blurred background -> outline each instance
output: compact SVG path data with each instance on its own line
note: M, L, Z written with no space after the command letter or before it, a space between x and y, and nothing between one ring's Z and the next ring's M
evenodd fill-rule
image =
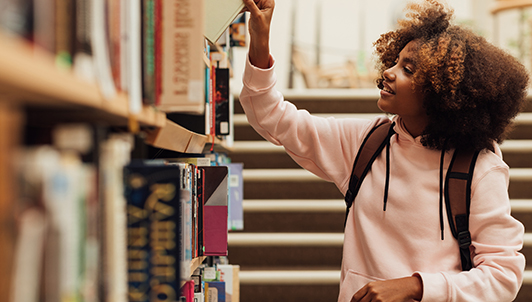
M382 34L395 28L398 19L403 17L407 0L382 0L376 1L355 0L277 0L271 31L271 51L277 60L278 89L333 88L373 88L373 78L372 43ZM455 11L455 22L466 25L495 44L507 50L522 61L526 66L530 68L530 32L532 5L530 1L494 0L448 0L447 2ZM246 50L236 48L234 66L234 89L241 87L240 75Z
M334 185L323 181L301 169L282 149L264 140L250 127L239 103L235 101L235 144L230 156L235 161L244 163L244 231L229 233L229 259L240 266L241 301L335 301L338 294L343 238L343 223L345 216L343 197ZM271 31L271 52L276 59L277 88L283 92L285 98L300 108L321 116L371 118L383 113L377 108L378 90L373 83L375 78L372 43L383 33L394 29L398 19L403 17L407 0L277 0ZM530 70L531 51L532 0L448 0L448 4L455 10L455 22L469 27L489 41L514 55ZM512 207L512 215L524 224L527 232L532 223L532 103L529 95L526 110L516 118L508 138L501 146L505 161L510 167L509 193ZM234 48L232 89L237 99L242 86L241 77L245 61L246 49ZM528 266L524 276L524 283L516 301L532 301L532 272ZM526 232L523 252L529 260L532 256L532 234Z

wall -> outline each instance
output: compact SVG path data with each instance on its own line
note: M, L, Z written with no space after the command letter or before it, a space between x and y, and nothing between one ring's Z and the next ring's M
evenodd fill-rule
M320 62L322 66L330 67L344 63L349 59L356 61L359 69L363 67L371 68L373 64L371 60L372 44L381 34L394 28L396 19L401 16L407 0L277 0L271 31L271 52L277 60L276 68L278 81L277 87L282 90L287 88L289 80L291 33L293 23L295 27L295 37L294 41L308 53L307 58L310 62L316 61L315 53L318 28L321 29L320 43L321 51ZM468 24L477 32L496 44L507 49L514 55L519 56L518 48L511 46L516 42L519 31L517 19L519 15L519 11L511 11L500 13L496 23L489 10L496 0L448 0L448 4L455 9L455 22ZM241 76L245 59L246 49L239 49L235 51L233 91L239 91L241 86ZM300 77L296 77L294 88L299 89L304 89L304 83ZM318 12L321 12L321 22L319 22ZM295 8L295 20L291 17Z

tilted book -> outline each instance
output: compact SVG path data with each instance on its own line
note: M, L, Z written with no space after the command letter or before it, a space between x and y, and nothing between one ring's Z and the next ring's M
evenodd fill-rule
M205 37L213 43L215 43L240 13L244 7L244 4L242 0L205 0Z

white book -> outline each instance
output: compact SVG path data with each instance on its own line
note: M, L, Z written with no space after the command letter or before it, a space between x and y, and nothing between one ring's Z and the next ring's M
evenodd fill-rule
M205 0L205 37L214 44L234 20L241 12L244 7L244 4L242 0Z

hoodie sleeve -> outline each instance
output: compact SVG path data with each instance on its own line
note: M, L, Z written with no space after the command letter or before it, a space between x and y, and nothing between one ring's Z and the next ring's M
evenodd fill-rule
M243 78L243 88L240 95L240 102L252 127L264 138L276 145L282 145L288 153L299 165L325 180L333 182L338 186L343 195L347 189L347 184L356 152L364 135L377 121L353 119L343 119L325 118L313 116L306 110L298 110L292 103L285 101L283 95L275 89L276 79L274 71L275 65L274 59L270 57L270 69L260 69L254 66L247 60Z
M424 294L422 301L498 301L513 301L519 290L522 283L525 264L525 257L518 251L522 250L524 229L523 225L511 216L509 199L508 194L509 170L507 166L498 165L491 168L477 178L472 185L472 197L470 211L470 230L472 238L471 250L474 268L467 272L451 273L417 273L422 277Z

